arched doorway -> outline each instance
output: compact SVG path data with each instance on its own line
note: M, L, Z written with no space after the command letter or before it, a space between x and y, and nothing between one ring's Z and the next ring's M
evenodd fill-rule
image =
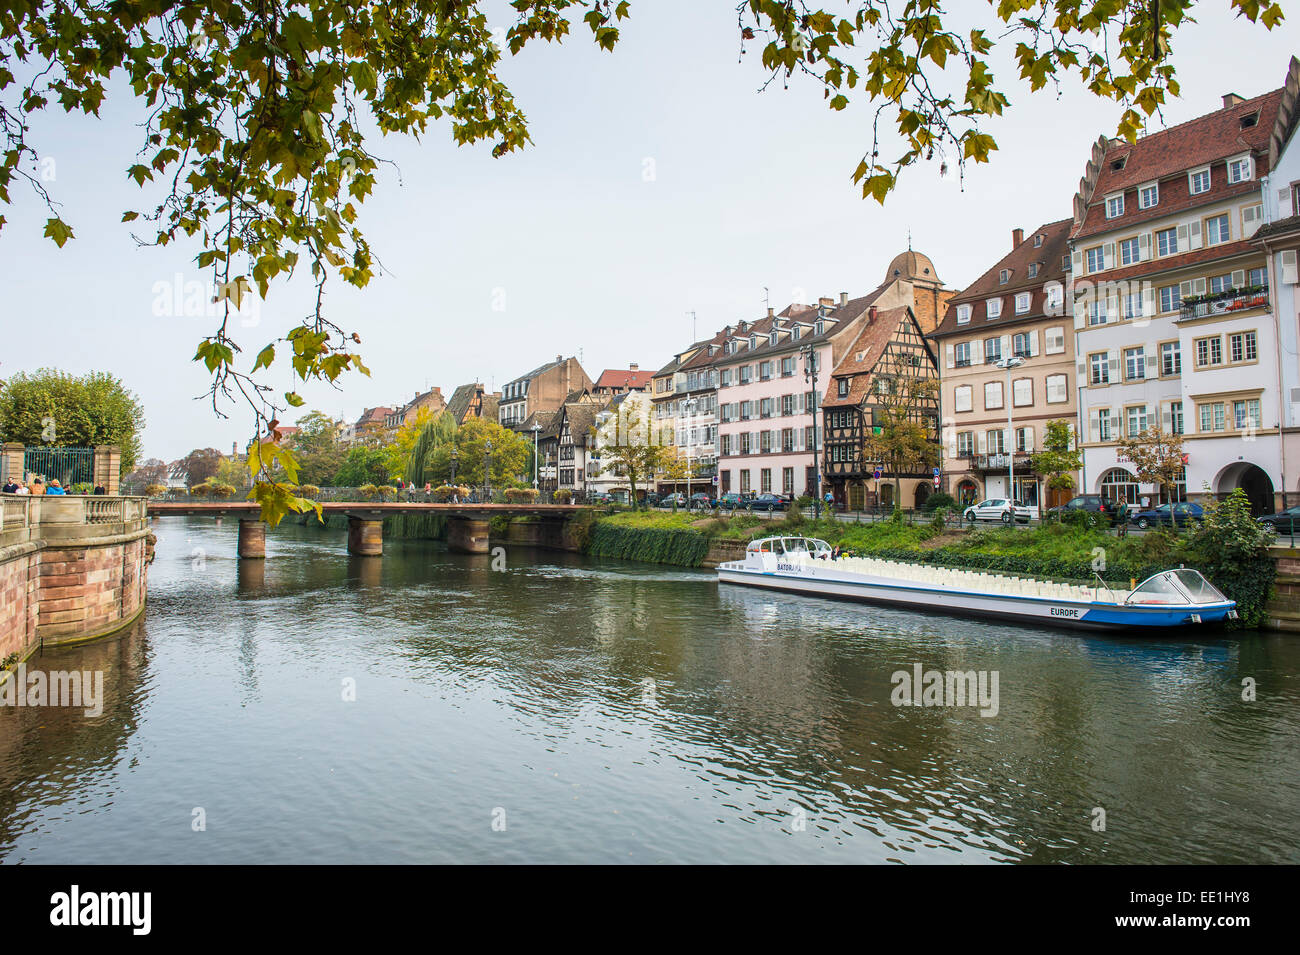
M962 478L957 484L957 503L964 507L969 507L980 499L980 486L976 484L973 478Z
M1122 500L1130 505L1138 504L1140 497L1140 488L1135 475L1123 468L1116 467L1108 470L1102 474L1099 483L1099 492L1105 500L1116 503Z
M921 482L917 484L914 493L914 508L919 510L923 508L932 490L931 484L927 482Z
M1214 490L1217 495L1224 496L1233 490L1239 488L1243 490L1250 502L1252 514L1258 516L1274 512L1274 486L1267 473L1260 467L1248 462L1234 462L1223 469L1216 478Z

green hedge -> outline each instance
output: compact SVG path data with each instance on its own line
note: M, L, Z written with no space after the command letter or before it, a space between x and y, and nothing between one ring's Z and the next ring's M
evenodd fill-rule
M598 522L592 528L585 550L588 555L696 567L702 563L709 551L709 539L692 530L662 530L654 528L622 527Z

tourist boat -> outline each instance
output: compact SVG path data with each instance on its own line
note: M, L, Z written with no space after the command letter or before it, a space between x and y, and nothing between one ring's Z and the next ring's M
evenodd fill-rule
M1229 600L1196 570L1182 567L1157 573L1130 590L1113 588L1099 579L1092 586L862 557L836 556L824 540L799 537L767 537L748 544L744 560L721 563L717 569L719 582L818 596L847 599L968 616L991 617L1045 625L1114 630L1180 627L1236 619L1235 601Z

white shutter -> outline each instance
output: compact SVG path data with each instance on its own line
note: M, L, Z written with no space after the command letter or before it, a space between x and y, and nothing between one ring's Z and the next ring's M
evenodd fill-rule
M1158 367L1157 369L1158 360L1157 355L1153 353L1148 353L1145 357L1145 376L1148 378L1158 377Z
M1300 283L1300 268L1298 268L1297 250L1287 250L1280 253L1281 265L1281 281L1286 284L1295 285Z
M1198 296L1202 296L1206 294L1207 286L1207 280L1203 277L1192 280L1192 283L1194 295Z
M1152 246L1151 241L1152 237L1150 233L1143 233L1138 236L1138 261L1140 262L1149 260L1152 255L1151 250Z
M1171 431L1172 422L1171 417L1171 409L1166 405L1162 405L1161 416L1161 426L1163 431L1167 433Z
M950 369L954 368L954 346L950 343L945 346L946 367Z
M1086 326L1087 314L1087 303L1086 299L1077 299L1074 303L1074 324L1076 329L1081 329Z
M977 434L978 450L978 454L987 454L987 441L985 432L982 431Z
M1149 317L1156 315L1156 291L1154 287L1144 284L1141 293L1141 298L1142 316Z
M1034 449L1034 430L1033 425L1031 425L1025 429L1025 451L1028 453L1032 453Z
M1234 270L1231 274L1231 281L1233 289L1240 289L1245 287L1245 278L1246 274L1244 270Z
M947 454L950 459L957 457L957 433L955 428L948 428L947 447Z
M1103 265L1103 269L1110 269L1116 267L1116 250L1114 242L1104 243L1102 249Z
M1081 275L1083 271L1084 254L1081 249L1072 252L1072 274L1077 277Z
M1263 219L1262 205L1255 205L1243 208L1243 238L1251 237L1258 229L1262 223Z
M1036 329L1029 331L1030 357L1036 357L1039 353L1039 334Z
M1094 441L1099 441L1101 433L1100 414L1098 410L1092 410L1089 417L1090 439Z
M1009 334L1005 334L1001 336L1001 349L1002 357L1005 358L1010 356L1012 351L1012 336Z
M1179 285L1180 295L1180 299L1185 300L1194 296L1193 282L1191 280L1181 281Z
M1117 349L1112 348L1107 350L1107 358L1109 369L1109 382L1114 383L1120 381L1121 377L1119 373L1120 363Z
M983 349L983 341L978 339L971 342L971 361L973 366L983 364L984 360Z
M1194 219L1187 224L1189 241L1188 248L1192 250L1198 249L1202 247L1202 236L1201 223L1199 219Z

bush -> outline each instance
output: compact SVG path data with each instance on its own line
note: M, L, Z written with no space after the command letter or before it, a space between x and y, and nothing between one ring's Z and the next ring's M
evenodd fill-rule
M213 485L211 490L213 495L221 499L228 498L234 496L237 490L233 485L222 483L218 483Z
M165 493L168 488L164 485L155 483L147 485L144 491L145 495L149 497L156 497Z
M507 503L514 504L529 504L536 503L540 495L536 489L528 488L510 488L505 491L505 499Z
M378 496L379 490L375 484L371 483L361 485L358 489L359 494L365 499L372 500Z
M1080 509L1062 512L1061 523L1069 527L1079 529L1099 529L1109 527L1109 519L1100 513Z
M568 489L557 489L552 496L553 502L557 504L568 504L572 503L573 495L572 491Z
M926 500L922 506L922 511L931 512L940 509L952 510L957 508L958 502L949 493L939 491L931 494Z
M396 487L392 485L382 485L377 488L378 494L382 501L386 501L394 499L398 493Z
M319 495L321 490L320 487L312 484L304 484L299 487L300 496L313 499ZM232 487L231 494L235 493Z
M458 492L458 488L453 486L444 484L433 489L432 495L435 502L444 503L450 501Z
M1187 562L1198 569L1229 598L1237 601L1240 627L1256 628L1265 620L1265 608L1276 573L1276 565L1267 551L1273 540L1273 532L1253 519L1247 495L1239 487L1222 500L1212 501L1204 505L1204 518L1189 537L1183 539L1183 548L1189 558Z

